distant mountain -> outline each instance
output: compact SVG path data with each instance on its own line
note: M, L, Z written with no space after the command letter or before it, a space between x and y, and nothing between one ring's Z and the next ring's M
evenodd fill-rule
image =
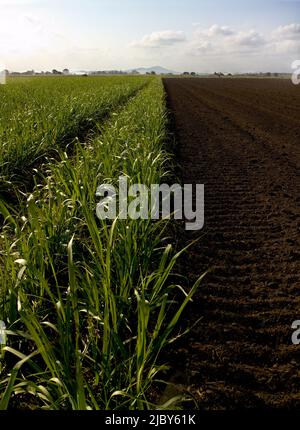
M123 72L119 70L111 70L93 71L89 71L81 70L71 71L75 74L97 74L95 73L103 74L107 74L112 73L110 74L119 73L133 73L131 72L136 71L142 74L151 73L153 70L157 75L164 74L171 74L178 75L182 73L177 71L176 71L164 68L165 67L158 66L155 66L151 67L142 67L123 71Z
M163 67L159 66L154 66L152 67L142 67L128 70L127 72L137 71L141 74L151 73L153 71L157 74L180 74L180 72L175 71L167 69Z

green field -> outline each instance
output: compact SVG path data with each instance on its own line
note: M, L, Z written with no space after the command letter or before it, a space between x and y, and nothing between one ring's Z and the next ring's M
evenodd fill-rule
M145 85L146 79L142 77L129 77L125 79L118 77L85 77L54 77L50 78L36 77L34 78L10 78L7 85L0 86L0 138L1 142L0 157L0 175L9 178L20 179L28 169L38 163L41 158L53 153L60 148L64 148L67 142L71 142L75 138L83 135L87 131L96 126L104 117L126 101Z
M0 318L7 326L7 343L0 348L0 409L15 407L38 409L149 409L156 407L163 385L159 382L166 368L160 353L176 334L174 328L184 308L196 290L197 284L186 294L174 283L173 270L178 257L168 243L168 221L130 220L100 221L96 215L96 188L103 183L116 184L120 175L127 176L129 183L155 184L166 181L172 158L166 151L167 133L167 116L163 87L160 79L155 77L61 77L57 78L16 78L0 88L0 132L1 142L0 165L0 209L1 213L0 252Z

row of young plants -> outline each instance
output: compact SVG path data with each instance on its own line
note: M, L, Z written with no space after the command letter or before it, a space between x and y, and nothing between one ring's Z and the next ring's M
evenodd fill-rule
M125 79L117 76L113 77L50 77L9 78L7 85L0 86L0 178L2 182L6 180L20 185L32 167L36 167L45 156L54 155L57 149L64 147L68 143L72 143L74 139L83 137L85 132L94 127L98 122L139 90L147 81L145 77L130 76Z
M134 220L99 220L96 215L96 189L101 183L116 185L119 176L126 176L129 184L140 183L147 185L162 183L168 174L169 156L165 149L166 133L166 110L162 81L155 78L122 109L112 114L109 120L99 127L99 135L87 141L85 145L76 142L71 158L66 152L60 151L60 160L48 164L42 184L37 184L21 211L1 203L1 210L6 220L0 236L0 317L7 326L7 344L1 349L0 409L23 406L38 409L149 409L157 407L158 399L153 395L167 364L161 361L161 352L176 335L176 326L183 311L198 287L200 280L187 292L174 282L173 270L180 253L175 254L167 239L168 221Z

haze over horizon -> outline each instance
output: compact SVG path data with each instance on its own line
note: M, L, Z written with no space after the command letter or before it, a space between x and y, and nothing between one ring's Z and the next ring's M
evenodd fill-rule
M203 73L210 73L220 71L237 73L265 71L276 72L291 72L291 62L300 58L300 0L289 0L285 1L267 0L262 3L256 0L250 2L233 0L224 1L188 0L181 2L170 0L148 2L144 0L60 0L0 0L0 65L10 70L21 71L30 69L39 70L47 70L68 68L72 70L107 70L114 69L123 70L157 65L180 72L187 70Z

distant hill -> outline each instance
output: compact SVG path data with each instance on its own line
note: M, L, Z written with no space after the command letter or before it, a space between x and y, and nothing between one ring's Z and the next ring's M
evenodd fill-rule
M158 66L154 66L152 67L143 67L126 70L120 71L122 70L107 70L89 71L81 70L71 71L75 74L87 74L91 75L100 74L122 74L131 73L135 71L136 71L141 74L151 73L153 70L157 75L164 74L172 74L177 75L181 74L180 72L164 68L165 67Z
M153 71L157 74L180 74L180 72L175 71L167 69L163 67L159 66L154 66L152 67L142 67L128 70L127 72L131 72L135 70L139 72L141 74L151 73Z

